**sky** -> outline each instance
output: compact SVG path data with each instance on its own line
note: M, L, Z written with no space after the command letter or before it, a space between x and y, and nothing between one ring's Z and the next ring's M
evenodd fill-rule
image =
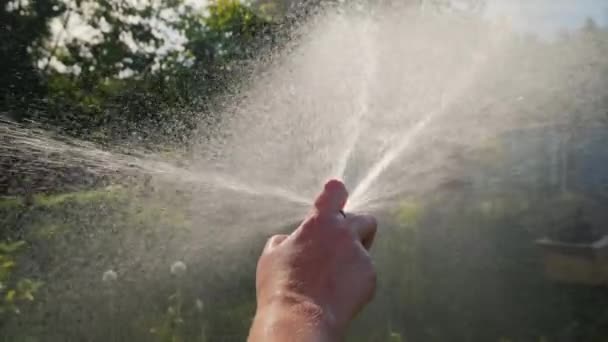
M543 37L554 37L558 34L560 30L569 30L576 29L582 26L587 18L591 18L600 25L607 26L608 22L608 0L488 0L486 11L487 16L494 18L507 17L515 29L522 32L531 32Z

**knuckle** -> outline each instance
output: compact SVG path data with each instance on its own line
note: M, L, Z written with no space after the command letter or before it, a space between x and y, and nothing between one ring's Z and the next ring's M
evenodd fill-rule
M373 216L369 216L370 224L371 227L374 232L377 231L378 224L377 219Z
M269 243L275 243L279 241L279 240L283 238L283 235L276 234L276 235L271 236L268 240Z
M328 232L332 231L336 228L342 228L343 225L336 215L316 214L312 216L302 224L301 229L304 232L314 232L319 231Z
M263 252L263 254L267 254L283 240L285 239L285 235L277 234L279 235L274 235L269 238L266 242Z
M348 243L352 245L356 243L357 239L356 232L350 229L346 228L342 229L337 229L336 232L338 239L339 239Z

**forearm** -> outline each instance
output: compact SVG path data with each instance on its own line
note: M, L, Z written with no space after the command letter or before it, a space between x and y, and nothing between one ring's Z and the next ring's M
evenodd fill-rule
M318 307L310 303L290 302L283 301L280 303L269 305L258 309L251 328L248 342L280 342L284 341L307 342L336 342L341 340L340 335L329 316Z

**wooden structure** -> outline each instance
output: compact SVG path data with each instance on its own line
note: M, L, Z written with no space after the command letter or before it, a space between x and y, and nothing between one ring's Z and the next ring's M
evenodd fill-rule
M608 234L597 241L590 243L570 243L557 241L546 238L535 241L541 249L546 273L549 278L557 281L576 284L591 285L595 286L604 285L608 285Z

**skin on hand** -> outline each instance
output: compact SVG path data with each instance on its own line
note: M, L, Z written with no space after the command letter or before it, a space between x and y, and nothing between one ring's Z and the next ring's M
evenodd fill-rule
M342 339L349 323L355 316L373 297L376 285L376 274L368 252L372 244L377 228L376 220L372 216L347 214L345 218L341 211L347 200L348 194L343 182L332 180L327 183L315 202L314 209L297 229L291 235L275 235L269 239L259 259L256 274L257 311L249 336L249 342L298 341L337 341Z

